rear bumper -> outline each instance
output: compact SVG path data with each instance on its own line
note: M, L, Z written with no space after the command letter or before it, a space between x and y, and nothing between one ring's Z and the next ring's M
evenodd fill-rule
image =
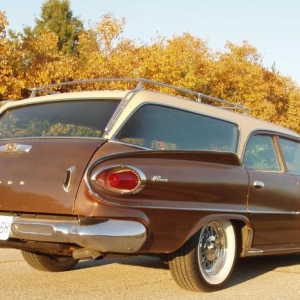
M70 243L79 245L81 247L99 251L101 253L135 253L141 248L147 237L147 231L145 226L137 221L115 220L100 220L95 219L73 220L56 220L16 217L12 224L9 236L11 238L43 242L64 243Z

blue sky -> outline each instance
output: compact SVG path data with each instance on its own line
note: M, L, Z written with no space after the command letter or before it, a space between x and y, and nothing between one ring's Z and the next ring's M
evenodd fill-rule
M105 13L112 12L116 18L124 17L126 21L124 33L124 37L145 42L150 42L158 36L172 38L173 35L181 35L186 32L207 41L208 45L213 51L224 50L224 46L227 40L240 46L245 39L262 54L264 67L270 68L274 62L277 69L282 75L291 77L300 87L300 0L187 0L183 1L167 0L108 0L104 1L98 0L70 0L73 16L79 17L87 27L89 22L94 23L98 22ZM10 23L9 28L20 32L24 26L33 26L35 18L40 16L40 9L45 0L0 0L0 10L5 12Z

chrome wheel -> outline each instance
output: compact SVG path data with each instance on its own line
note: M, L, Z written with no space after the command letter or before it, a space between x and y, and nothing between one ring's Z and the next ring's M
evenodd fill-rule
M182 287L189 290L198 291L215 291L221 289L229 278L234 266L236 251L236 241L234 228L229 220L217 220L208 223L204 226L193 236L178 250L170 255L169 266L174 280Z
M223 267L226 261L227 253L227 245L226 232L224 228L221 223L217 222L213 222L202 228L199 238L198 256L199 266L201 273L205 276L210 276L218 274Z

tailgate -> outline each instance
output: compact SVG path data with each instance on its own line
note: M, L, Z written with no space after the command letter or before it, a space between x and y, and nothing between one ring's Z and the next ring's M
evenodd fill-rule
M69 139L58 138L54 139L27 139L11 141L0 141L0 211L29 212L37 213L72 214L77 190L87 165L96 149L106 141L102 139Z

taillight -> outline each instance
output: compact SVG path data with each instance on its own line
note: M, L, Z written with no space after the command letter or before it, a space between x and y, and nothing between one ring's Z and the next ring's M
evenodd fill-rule
M139 184L140 179L136 172L130 171L124 171L126 172L114 173L110 174L108 177L108 185L113 188L131 191L137 188Z
M135 168L127 166L114 166L112 167L104 168L92 175L92 182L96 183L97 186L104 190L117 193L125 194L132 193L136 193L144 187L145 183L145 175L139 170Z

